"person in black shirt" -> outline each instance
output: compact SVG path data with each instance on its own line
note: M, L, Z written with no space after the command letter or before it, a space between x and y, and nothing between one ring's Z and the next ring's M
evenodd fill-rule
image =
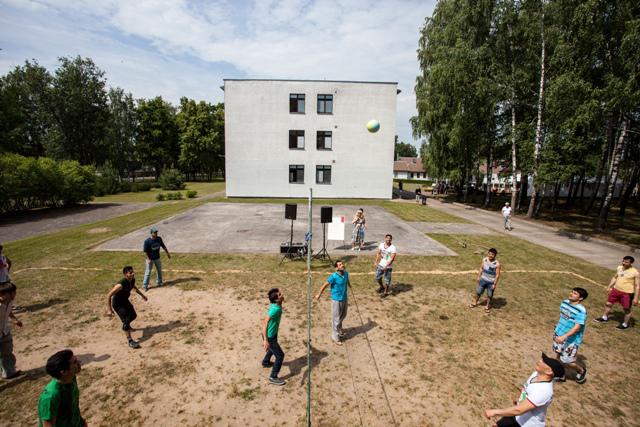
M135 284L135 274L132 266L125 266L123 269L124 278L119 281L108 294L108 309L106 315L111 317L116 312L120 318L123 324L122 328L126 335L128 340L128 345L132 348L136 349L140 347L139 343L133 340L131 333L131 322L137 318L136 312L129 299L131 291L134 290L147 302L147 297L139 291Z

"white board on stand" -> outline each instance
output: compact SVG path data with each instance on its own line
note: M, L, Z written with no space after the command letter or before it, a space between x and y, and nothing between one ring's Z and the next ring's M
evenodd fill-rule
M334 216L331 223L328 224L328 231L327 240L331 240L344 241L345 239L345 216Z

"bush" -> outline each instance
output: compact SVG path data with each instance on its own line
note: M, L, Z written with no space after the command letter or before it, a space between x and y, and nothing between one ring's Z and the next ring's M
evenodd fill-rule
M167 195L167 199L170 200L182 200L183 198L183 196L181 192L175 192L173 193L168 193Z
M151 186L151 188L161 188L161 186L159 182L155 181L150 184Z
M167 196L165 194L161 193L160 193L156 195L156 200L159 201L163 201L167 200Z
M96 178L96 193L101 196L104 195L115 194L121 191L121 184L120 180L119 173L116 169L109 165L106 165L102 171L100 176Z
M160 185L163 190L178 190L185 189L186 185L183 181L182 176L178 170L174 169L165 169L161 174L158 180Z
M92 200L95 189L95 169L91 166L81 166L78 161L67 160L60 163L60 169L64 177L62 192L62 200L65 205L75 204Z
M120 183L120 192L127 192L136 191L134 190L133 189L133 185L128 181L123 181L121 182Z
M187 198L195 198L197 194L197 191L193 190L188 190L186 193Z
M149 183L141 182L139 183L133 183L132 186L132 191L137 192L150 191L151 187L151 184Z

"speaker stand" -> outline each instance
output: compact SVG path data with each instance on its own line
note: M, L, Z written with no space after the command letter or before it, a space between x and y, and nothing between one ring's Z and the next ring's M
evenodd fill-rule
M294 259L292 258L296 255L291 253L292 248L293 244L293 229L294 221L295 220L291 219L291 223L290 236L288 252L284 254L279 264L280 265L282 264L285 258Z
M323 236L323 242L322 249L319 250L313 257L313 259L320 259L324 260L328 259L331 264L333 264L333 262L326 248L326 224L322 222Z

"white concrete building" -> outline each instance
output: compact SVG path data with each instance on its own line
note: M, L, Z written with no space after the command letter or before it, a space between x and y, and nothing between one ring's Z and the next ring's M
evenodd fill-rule
M226 195L230 197L307 197L311 187L315 198L370 198L391 199L392 193L394 139L396 134L396 99L399 92L395 82L364 82L309 80L260 80L224 79ZM366 125L372 118L380 122L380 130L375 133L368 132Z

